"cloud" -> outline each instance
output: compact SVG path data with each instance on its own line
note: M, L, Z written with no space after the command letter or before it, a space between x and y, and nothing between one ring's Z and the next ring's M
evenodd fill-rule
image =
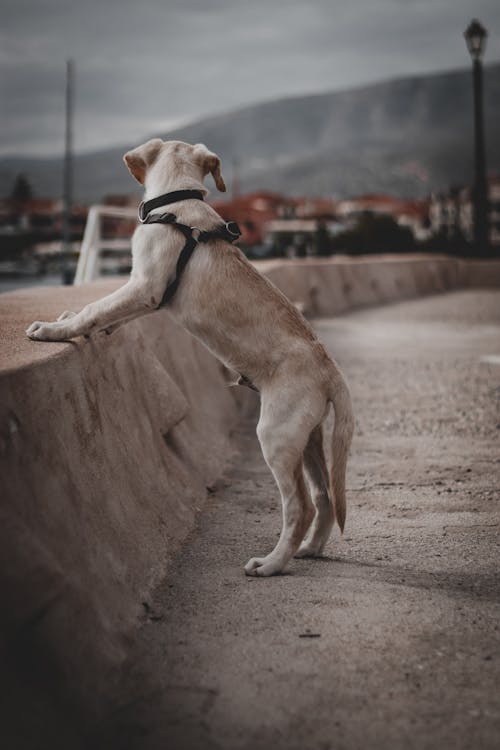
M468 65L468 59L462 33L472 14L479 16L490 31L488 60L500 59L500 7L497 0L475 0L473 11L468 0L309 0L181 0L85 0L2 0L3 26L0 35L0 94L3 104L1 153L52 153L61 151L63 139L64 85L65 58L70 56L76 60L76 113L75 140L78 151L119 143L133 142L167 123L174 123L257 101L306 92L343 88L392 77Z

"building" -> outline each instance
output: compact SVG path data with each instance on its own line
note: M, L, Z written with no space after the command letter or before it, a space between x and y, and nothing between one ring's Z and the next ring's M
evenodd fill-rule
M7 226L25 231L30 231L37 235L60 235L62 230L62 200L50 198L31 198L21 201L11 198L0 199L0 226ZM82 205L74 205L71 212L71 228L73 234L82 234L84 229L88 211L87 207Z
M2 271L26 271L34 268L36 273L47 264L51 257L60 255L63 220L62 200L49 198L29 198L21 200L12 197L0 200L0 262ZM75 255L79 250L79 246L86 223L88 210L86 206L74 205L71 214L71 244Z
M474 238L474 218L473 191L470 186L452 188L446 193L434 194L431 198L429 213L431 228L434 235L443 234L449 241L460 240L472 245ZM489 208L489 239L491 247L500 247L500 175L489 176L487 184Z
M488 183L489 212L490 234L490 242L493 247L500 247L500 175L490 176Z

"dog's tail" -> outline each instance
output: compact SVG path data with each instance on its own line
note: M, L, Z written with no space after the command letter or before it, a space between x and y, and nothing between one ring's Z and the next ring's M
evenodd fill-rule
M332 439L332 447L330 477L330 484L335 516L342 533L344 529L346 513L345 483L347 460L354 430L354 419L349 389L342 374L336 365L332 362L333 368L331 372L329 398L333 405L335 417Z

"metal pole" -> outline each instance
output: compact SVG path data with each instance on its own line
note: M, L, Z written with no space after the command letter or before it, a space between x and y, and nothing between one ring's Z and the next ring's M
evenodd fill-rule
M488 202L486 172L483 100L483 73L481 60L474 59L473 66L474 110L475 148L475 173L474 196L474 235L477 252L481 255L487 254L489 242L488 221Z
M232 198L233 200L239 197L239 165L240 163L238 157L233 157L232 164Z
M72 131L73 121L73 97L74 63L69 58L66 63L65 121L65 147L63 181L63 203L62 226L61 271L63 284L72 284L71 269L68 263L71 253L71 214L73 198L73 156L72 152L73 144L73 135Z

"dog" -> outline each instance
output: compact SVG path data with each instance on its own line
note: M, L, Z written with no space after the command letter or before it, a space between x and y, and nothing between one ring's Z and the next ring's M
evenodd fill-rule
M261 405L257 434L263 454L281 494L283 519L281 535L275 547L267 556L251 558L243 569L247 576L268 576L281 573L292 557L320 557L336 520L342 532L346 516L345 484L346 467L354 426L350 394L344 377L297 308L269 280L259 273L238 248L221 238L198 245L186 267L175 294L165 310L231 370L240 375L240 382L254 387L260 393ZM86 306L77 314L65 311L56 322L34 322L25 332L33 340L59 341L112 329L134 318L155 311L169 283L173 280L184 239L176 227L155 223L138 225L132 239L132 270L128 282L110 295ZM219 157L202 144L193 145L156 138L126 153L123 159L132 175L145 188L145 202L170 191L196 190L205 196L204 177L211 174L219 191L226 191ZM167 207L185 225L208 231L222 224L219 215L203 200L185 199ZM330 440L331 468L328 473L323 446L323 422L332 403L336 420ZM160 207L151 213L161 214L166 210Z

